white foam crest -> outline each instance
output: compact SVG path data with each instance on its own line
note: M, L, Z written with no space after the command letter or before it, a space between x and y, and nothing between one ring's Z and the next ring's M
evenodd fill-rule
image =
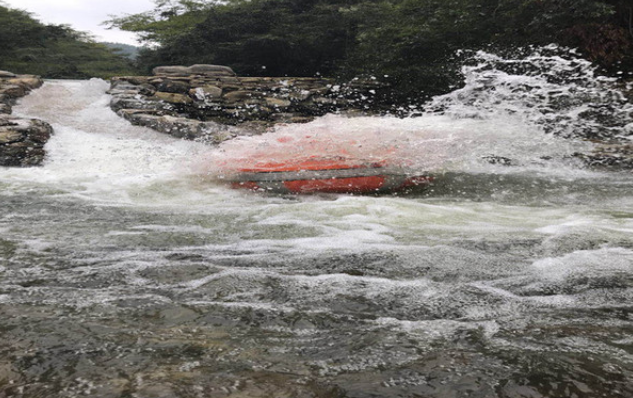
M477 51L462 69L465 80L465 87L433 99L426 109L431 112L439 112L457 119L466 118L484 119L491 121L510 117L542 131L562 136L594 139L599 138L629 140L633 135L633 106L616 86L616 79L597 75L595 66L572 50L554 45L539 48L517 49L518 55L504 58L484 51Z
M427 115L415 118L377 117L348 117L340 115L327 115L310 123L281 126L270 132L260 136L239 138L222 144L209 159L201 160L197 168L217 178L260 167L275 167L317 159L333 159L345 164L367 164L376 163L404 168L412 173L419 172L441 173L447 171L481 172L494 171L506 172L499 167L490 164L483 159L491 155L511 158L518 166L548 170L548 166L541 158L564 158L587 147L586 143L567 140L544 134L536 127L527 125L519 118L507 115L500 116L494 120L456 119L449 115ZM564 161L566 172L572 172L576 169L571 161ZM556 168L551 168L551 172L561 172L559 163Z
M563 281L569 278L578 277L593 277L601 275L612 275L620 273L623 275L630 275L633 262L633 250L622 248L603 248L605 249L577 251L567 254L561 257L550 257L541 259L534 262L532 266L539 279L547 281Z
M392 327L397 328L409 334L421 335L431 339L445 338L453 334L458 331L465 330L481 330L488 339L493 336L501 329L496 321L481 321L473 322L450 320L443 319L415 321L405 320L389 317L382 317L375 319L374 323L380 327Z
M20 105L15 107L16 114L26 117L40 118L52 124L55 133L46 145L48 154L43 168L2 170L0 177L11 182L45 184L72 191L81 196L99 197L130 202L129 190L137 186L147 186L153 183L179 179L191 173L188 165L191 159L211 149L202 145L173 138L146 128L132 126L108 108L109 96L105 94L108 84L102 80L93 79L89 81L47 81L44 86L21 100Z

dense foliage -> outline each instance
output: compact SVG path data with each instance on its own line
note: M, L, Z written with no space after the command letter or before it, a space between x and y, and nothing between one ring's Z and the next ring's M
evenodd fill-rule
M400 99L419 99L445 91L459 83L459 73L455 55L458 49L508 51L523 46L556 43L577 48L587 57L614 73L621 69L633 71L633 6L629 0L233 0L210 2L190 0L157 0L155 9L146 13L116 18L108 22L113 26L139 33L144 40L155 45L154 49L142 52L139 63L146 71L157 65L176 64L212 63L231 65L239 74L268 76L277 75L312 76L318 74L348 78L361 75L374 75L391 83Z
M23 74L34 74L49 78L71 78L108 77L117 75L134 73L134 69L129 61L106 46L92 41L85 34L75 31L64 25L50 25L44 24L31 17L28 12L8 8L0 4L0 69Z

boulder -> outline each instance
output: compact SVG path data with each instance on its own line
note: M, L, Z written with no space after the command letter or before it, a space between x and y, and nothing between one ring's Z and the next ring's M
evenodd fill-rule
M43 161L45 154L43 147L50 137L53 131L50 125L42 121L34 119L26 119L10 116L14 100L25 95L30 91L41 86L43 82L38 76L28 75L18 75L5 71L0 71L0 166L30 166L39 164Z
M283 99L271 97L266 97L265 100L267 105L274 108L285 108L290 106L292 102L286 99Z
M202 101L208 100L215 101L220 100L222 97L223 91L220 87L212 85L206 85L206 86L195 88L190 91L190 96L194 96Z
M5 166L30 166L39 164L43 161L45 154L43 147L50 137L53 132L52 128L48 123L35 119L23 119L6 115L0 115L0 165Z
M134 85L139 85L148 84L150 78L146 76L124 76L120 77L113 77L111 80L112 84L113 84L118 81L124 81Z
M110 104L110 108L116 112L122 109L149 110L157 112L159 111L165 114L172 113L174 110L174 106L163 101L146 99L141 98L135 95L113 95Z
M135 112L128 110L118 111L118 114L135 125L148 127L160 132L168 134L178 138L201 141L212 144L218 144L227 140L246 133L245 131L211 121L200 121L181 117L153 115L145 113Z
M254 133L261 133L276 123L302 123L329 112L344 112L356 109L363 114L372 111L371 102L364 100L371 97L368 92L354 92L347 89L345 85L337 85L333 79L322 78L264 77L238 77L229 66L200 64L189 66L161 66L154 69L154 76L142 77L113 77L110 92L113 96L110 106L120 115L133 123L149 127L179 137L199 140L202 123L215 123L227 127L238 126ZM367 86L376 87L373 82ZM362 86L361 81L354 84ZM216 136L211 142L218 141ZM186 117L173 118L177 115Z
M151 71L154 76L185 76L189 75L189 71L188 67L184 66L158 66Z
M0 85L0 94L4 94L11 98L16 98L23 97L28 91L29 90L24 87L16 84L2 84L4 85Z
M7 80L8 83L11 84L23 87L28 91L41 87L43 83L42 79L36 76L30 75L24 75L13 78Z
M219 65L201 64L197 64L188 67L184 66L160 66L153 69L152 73L156 76L182 76L180 77L195 75L212 76L225 77L236 76L235 72L230 67Z
M235 72L231 68L227 66L218 65L202 64L197 64L189 67L190 74L197 74L209 76L236 76Z
M187 95L174 93L163 92L157 91L151 98L152 98L164 101L168 103L175 104L191 104L193 101L193 99Z
M157 91L162 92L171 93L184 94L188 93L190 89L190 85L188 83L181 81L169 79L163 79L156 87Z
M226 102L230 104L234 104L239 102L243 102L249 100L263 97L263 94L259 92L242 90L234 91L225 94L223 97Z

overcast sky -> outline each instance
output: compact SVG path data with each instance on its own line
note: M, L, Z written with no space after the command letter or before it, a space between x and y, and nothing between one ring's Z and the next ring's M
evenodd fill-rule
M97 41L117 42L137 45L134 34L115 29L107 30L100 24L112 15L120 16L126 14L133 14L153 9L154 4L152 0L0 0L11 8L21 9L31 12L35 18L45 23L54 24L69 24L73 29L91 33Z

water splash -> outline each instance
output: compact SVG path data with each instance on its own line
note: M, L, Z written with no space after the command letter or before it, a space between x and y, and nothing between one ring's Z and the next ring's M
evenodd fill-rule
M504 57L479 50L469 58L462 70L465 80L465 86L448 94L434 98L426 107L426 113L439 113L459 119L464 118L491 120L506 117L512 117L530 126L536 126L544 132L563 137L618 142L631 140L633 133L633 106L623 94L617 79L599 75L592 63L582 58L575 50L550 45L545 47L516 50L528 54Z
M241 168L249 168L264 160L279 163L299 162L308 157L342 157L352 162L377 160L389 164L409 167L416 171L439 173L449 171L470 172L508 172L500 166L514 166L513 171L535 171L558 174L562 171L575 174L583 166L572 158L574 154L591 152L595 142L625 142L633 136L633 107L618 88L615 79L599 76L590 62L581 58L574 51L552 45L546 47L526 49L528 55L505 57L481 51L475 53L466 61L463 70L465 86L448 94L436 97L425 105L423 112L404 119L389 116L350 118L340 115L329 115L307 124L279 126L263 136L242 138L223 144L210 161L198 166L215 175L237 172Z

